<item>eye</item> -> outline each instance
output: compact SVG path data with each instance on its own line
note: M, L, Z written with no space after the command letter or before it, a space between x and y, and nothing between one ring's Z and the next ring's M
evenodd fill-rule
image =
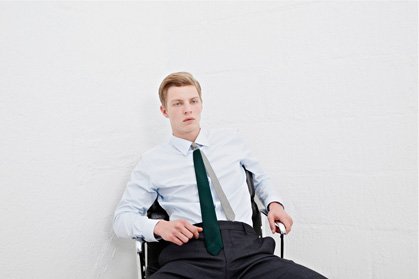
M180 102L177 102L173 103L173 106L180 106L182 104Z
M191 103L193 104L198 103L198 99L192 99Z

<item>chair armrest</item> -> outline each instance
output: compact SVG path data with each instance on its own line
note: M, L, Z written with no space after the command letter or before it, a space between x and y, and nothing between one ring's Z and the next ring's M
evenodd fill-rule
M277 222L274 224L278 227L279 233L282 235L280 236L285 235L286 235L286 229L283 223L279 222ZM268 216L268 211L265 209L261 209L263 210L260 210L262 214L265 214L263 215Z
M136 252L138 253L142 252L142 247L143 241L139 240L136 240Z

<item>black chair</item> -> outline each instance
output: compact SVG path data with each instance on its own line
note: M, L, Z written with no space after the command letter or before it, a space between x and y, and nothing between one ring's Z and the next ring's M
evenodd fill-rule
M137 252L138 256L137 261L139 279L144 279L149 277L160 268L158 261L159 254L167 244L164 242L153 242L137 241ZM252 173L245 169L247 183L250 195L252 210L252 217L253 227L257 234L262 238L262 224L261 213L267 215L267 210L265 209L260 210L258 204L260 204L259 199L255 196L255 192ZM148 218L153 219L160 219L169 220L169 217L164 209L161 207L156 199L152 206L148 209L147 214ZM284 238L285 230L282 223L280 224L281 250L281 258L283 258L284 244Z

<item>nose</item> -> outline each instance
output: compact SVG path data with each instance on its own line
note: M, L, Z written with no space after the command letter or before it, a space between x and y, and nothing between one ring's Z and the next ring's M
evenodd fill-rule
M192 106L189 104L185 104L184 107L184 112L185 116L186 114L190 114L192 111Z

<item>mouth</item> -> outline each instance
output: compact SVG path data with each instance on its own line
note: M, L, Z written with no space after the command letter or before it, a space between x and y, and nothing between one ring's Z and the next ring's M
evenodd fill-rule
M184 122L189 122L195 120L194 118L187 118L182 121Z

